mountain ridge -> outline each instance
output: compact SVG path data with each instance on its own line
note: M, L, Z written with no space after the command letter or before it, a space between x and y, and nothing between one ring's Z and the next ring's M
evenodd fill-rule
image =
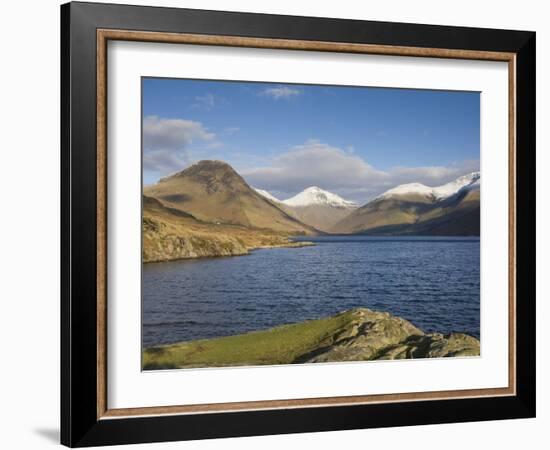
M192 215L197 219L204 222L230 224L262 229L270 229L291 234L318 234L318 230L301 222L251 188L242 177L228 164L222 161L208 160L203 160L169 176L163 178L157 183L143 189L144 195L155 198L170 208L179 210Z
M480 172L471 172L440 186L432 187L419 183L402 184L388 190L362 206L316 186L310 186L292 197L281 200L265 190L251 187L230 165L222 161L203 160L161 179L155 185L144 187L144 195L155 198L172 211L179 211L205 223L236 225L257 229L267 229L292 235L312 235L324 233L339 234L371 234L398 235L405 234L434 235L479 235L480 191Z
M480 179L480 172L476 171L459 177L452 181L440 186L432 187L427 186L421 183L412 183L399 185L383 193L374 199L383 198L387 198L391 196L413 194L430 196L435 200L441 200L449 197L459 192L461 189L479 181Z
M479 235L480 225L479 217L480 211L480 172L472 172L456 179L444 185L433 188L418 183L414 183L398 186L387 191L356 210L351 214L336 224L328 231L333 233L354 234L370 234L393 235L411 234L424 235Z

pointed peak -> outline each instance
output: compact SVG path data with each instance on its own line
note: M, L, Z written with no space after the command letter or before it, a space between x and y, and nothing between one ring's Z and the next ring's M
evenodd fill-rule
M227 163L223 161L217 160L201 160L194 163L179 173L192 172L196 173L206 171L228 171L236 173L236 171Z
M200 160L191 165L190 167L196 166L199 167L231 167L229 164L223 161L219 160Z
M225 171L231 173L233 173L238 176L237 172L227 163L223 161L217 160L201 160L191 164L182 170L178 171L166 176L159 179L159 183L164 182L182 176L186 176L209 172L214 173L214 172Z
M289 206L300 207L314 205L326 205L336 207L342 207L353 208L358 206L355 202L349 201L344 199L338 195L324 190L317 186L310 186L293 197L292 197L281 202Z

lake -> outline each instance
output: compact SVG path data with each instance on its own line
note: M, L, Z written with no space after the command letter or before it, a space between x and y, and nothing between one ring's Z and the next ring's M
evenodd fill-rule
M357 306L388 312L407 319L426 332L462 332L480 338L480 238L458 237L382 237L360 236L322 236L303 238L318 244L313 247L265 249L257 250L246 256L210 258L148 264L143 265L142 335L144 347L175 342L231 335L331 315Z

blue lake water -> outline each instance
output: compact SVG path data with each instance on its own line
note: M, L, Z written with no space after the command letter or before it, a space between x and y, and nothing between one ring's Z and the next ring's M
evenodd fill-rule
M143 343L144 347L174 342L231 335L330 315L355 307L362 307L389 312L407 319L426 332L464 332L479 338L480 308L480 238L332 236L305 238L316 243L315 247L269 249L257 250L246 256L201 259L149 264L143 265L143 296L142 309Z

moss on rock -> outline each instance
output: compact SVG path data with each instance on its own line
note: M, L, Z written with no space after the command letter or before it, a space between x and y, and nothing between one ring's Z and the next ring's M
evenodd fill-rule
M145 349L143 355L143 367L147 370L193 367L211 367L253 365L264 365L398 359L450 357L459 356L477 356L481 353L479 341L473 337L460 333L445 335L438 333L427 334L406 320L383 312L372 311L366 308L358 308L325 318L275 327L267 330L213 339L184 342Z

